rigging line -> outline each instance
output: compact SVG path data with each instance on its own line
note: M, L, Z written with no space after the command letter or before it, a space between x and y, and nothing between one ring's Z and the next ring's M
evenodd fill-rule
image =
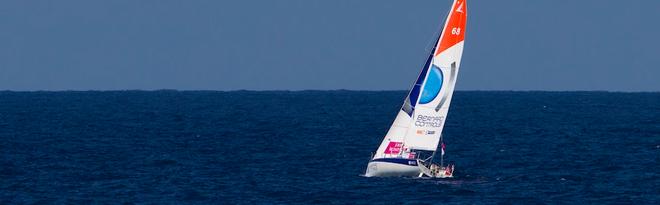
M437 29L436 30L430 38L426 38L431 40L427 40L427 46L426 44L425 49L428 53L428 51L433 51L439 42L441 37L442 37L442 32L444 31L444 27L447 25L444 25L449 17L449 15L452 11L454 5L453 4L453 0L451 0L450 9L446 12L442 21L440 22L441 26ZM434 44L429 46L430 43L434 42L435 39L435 43Z
M433 42L434 42L432 46L430 46L429 47L429 43L425 46L425 51L426 51L428 55L423 55L423 56L420 61L423 62L422 64L424 67L429 57L428 56L429 54L431 57L431 65L429 66L432 66L432 60L433 56L442 36L442 32L444 31L444 28L450 13L453 8L454 4L455 3L451 3L450 9L446 12L444 16L443 21L441 21L439 25L440 25L436 30L436 32L429 38L431 39L426 42ZM405 99L408 99L413 87L414 87L416 82L411 86L411 88L407 90L408 92ZM423 72L420 72L419 76ZM455 0L451 0L452 2Z

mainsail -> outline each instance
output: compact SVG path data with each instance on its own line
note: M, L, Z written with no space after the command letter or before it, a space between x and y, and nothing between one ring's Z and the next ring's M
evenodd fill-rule
M419 151L436 151L448 112L461 60L463 50L467 12L466 0L454 0L450 11L439 37L415 83L407 96L401 109L374 156L372 162L378 161L382 162L406 164L410 166L417 165L410 159L415 159ZM366 175L377 175L378 169L375 164L370 163ZM409 159L404 162L400 159Z

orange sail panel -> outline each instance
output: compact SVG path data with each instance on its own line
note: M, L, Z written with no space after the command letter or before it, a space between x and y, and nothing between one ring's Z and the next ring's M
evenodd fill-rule
M467 17L467 9L466 0L457 0L454 5L448 16L447 22L444 29L439 42L434 56L436 56L447 49L451 47L464 40L465 36L465 29Z

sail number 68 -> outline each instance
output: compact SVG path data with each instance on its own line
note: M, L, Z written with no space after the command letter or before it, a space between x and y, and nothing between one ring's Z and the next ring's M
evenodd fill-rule
M461 31L461 28L459 27L456 27L452 28L451 34L454 35L459 35Z

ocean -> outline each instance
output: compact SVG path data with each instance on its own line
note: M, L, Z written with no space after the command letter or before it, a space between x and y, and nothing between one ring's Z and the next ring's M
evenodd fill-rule
M166 91L0 92L0 204L372 204L660 204L660 93L560 92L502 92L456 91L443 135L447 153L445 159L456 165L455 179L369 178L363 176L369 158L383 138L405 98L405 91L270 91L266 92L244 91L221 92L209 91Z

